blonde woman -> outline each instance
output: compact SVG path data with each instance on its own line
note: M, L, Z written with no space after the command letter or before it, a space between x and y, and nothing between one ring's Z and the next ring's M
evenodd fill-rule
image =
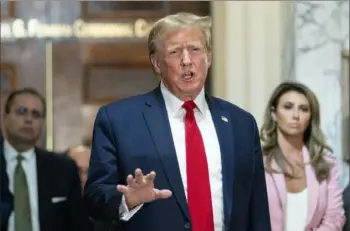
M261 132L262 147L264 156L266 181L268 192L271 225L273 231L341 231L344 223L342 189L339 182L338 171L336 164L336 160L332 154L332 150L326 143L320 125L320 113L319 104L313 92L303 84L291 82L286 82L281 84L275 89L268 103Z

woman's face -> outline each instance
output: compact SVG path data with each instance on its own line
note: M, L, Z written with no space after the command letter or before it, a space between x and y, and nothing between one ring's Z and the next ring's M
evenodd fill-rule
M310 123L311 115L310 103L304 94L294 91L289 91L282 95L279 100L276 108L273 110L272 115L277 124L278 130L284 134L291 136L303 136Z

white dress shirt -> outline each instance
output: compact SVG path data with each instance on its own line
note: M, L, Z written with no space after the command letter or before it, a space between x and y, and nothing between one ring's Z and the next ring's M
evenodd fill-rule
M36 156L33 148L29 150L21 153L23 157L22 166L26 175L28 187L31 214L32 226L32 231L40 231L39 219L38 202L37 176ZM17 158L18 152L5 140L4 145L5 157L7 165L7 170L9 181L9 188L12 193L14 193L14 177L15 169L18 163ZM8 231L15 231L14 222L14 217L15 215L13 211L9 220Z
M219 231L223 230L223 205L222 174L221 170L222 168L220 147L216 131L209 108L206 101L204 90L203 88L198 96L194 101L198 107L194 111L197 124L200 130L202 135L206 153L208 165L209 177L211 191L214 223L215 231ZM186 110L182 106L184 102L179 99L175 96L161 83L161 90L165 103L167 111L176 152L182 180L186 196L187 196L186 146L185 143L185 119L184 121ZM119 211L123 220L128 220L143 206L141 205L130 211L126 207L124 196Z

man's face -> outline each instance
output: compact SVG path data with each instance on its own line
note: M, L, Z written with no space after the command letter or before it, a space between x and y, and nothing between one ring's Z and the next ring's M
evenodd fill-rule
M16 96L8 114L4 113L4 127L7 138L17 143L29 146L34 146L41 134L44 121L44 108L41 100L37 96L30 94L25 93Z
M205 37L202 31L197 28L188 28L169 32L165 37L162 44L158 48L156 54L151 57L152 63L155 70L160 73L165 86L175 95L182 100L186 100L193 99L197 96L204 86L208 70L211 64L211 53L205 48Z

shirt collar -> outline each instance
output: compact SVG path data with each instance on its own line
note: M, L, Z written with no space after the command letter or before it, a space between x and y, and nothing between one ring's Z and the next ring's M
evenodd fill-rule
M174 116L178 115L178 113L184 110L181 106L185 103L184 102L178 98L172 93L169 91L162 81L161 80L160 88L162 95L164 99L167 110L169 115ZM197 107L195 110L198 110L201 114L205 115L207 111L207 104L205 98L205 96L204 87L203 87L199 94L195 99L194 101Z
M16 160L17 156L20 153L6 140L4 141L4 145L5 157L7 161L9 161ZM22 152L21 153L23 157L23 160L28 161L32 160L35 156L35 153L34 148L32 148L26 151Z

